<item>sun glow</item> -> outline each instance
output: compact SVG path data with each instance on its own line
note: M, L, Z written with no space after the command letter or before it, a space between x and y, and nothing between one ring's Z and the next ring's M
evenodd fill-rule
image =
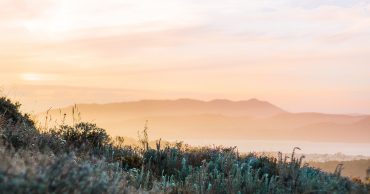
M43 80L41 75L36 73L24 73L20 75L21 79L27 81L39 81Z

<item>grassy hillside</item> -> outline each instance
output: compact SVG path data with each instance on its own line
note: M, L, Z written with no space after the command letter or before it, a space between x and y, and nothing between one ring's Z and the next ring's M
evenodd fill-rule
M215 147L202 147L196 148L185 146L181 143L173 145L162 145L159 139L155 147L150 147L146 127L140 135L140 146L123 146L123 139L110 137L105 130L90 123L75 123L71 126L63 125L51 128L37 129L27 115L23 115L18 111L19 105L15 105L5 98L0 98L0 129L1 136L0 151L0 193L147 193L291 193L369 193L369 185L340 176L340 169L333 173L327 173L302 164L302 158L295 158L295 148L290 156L280 155L276 158L251 154L245 155L240 155L235 148Z

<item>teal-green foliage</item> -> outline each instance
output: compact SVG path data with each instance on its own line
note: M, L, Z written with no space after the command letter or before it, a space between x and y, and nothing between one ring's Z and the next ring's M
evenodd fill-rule
M20 113L19 109L21 105L19 102L14 103L9 99L5 97L0 97L0 116L8 122L13 123L23 124L26 125L31 128L34 128L34 123L30 118L28 114L24 114Z
M369 193L369 185L352 181L346 177L341 177L339 172L335 173L326 173L302 164L303 158L297 158L293 155L298 148L294 148L291 157L281 155L277 158L265 156L258 156L254 154L240 155L235 148L213 147L191 147L178 143L174 146L169 145L163 146L158 140L156 148L149 147L146 136L142 142L142 147L116 145L105 131L94 124L86 123L78 123L73 126L62 125L43 132L37 131L31 122L27 121L28 117L20 114L17 105L12 106L7 99L2 98L0 104L5 104L6 108L1 108L1 114L5 124L0 124L0 131L2 138L0 149L0 193L127 193L148 191L154 193L298 193Z
M31 160L34 164L27 166L23 172L13 172L9 170L0 169L0 189L1 193L7 193L11 194L16 193L120 193L125 190L125 185L121 184L125 179L122 169L113 163L109 163L102 161L94 162L87 160L76 162L75 156L71 155L62 155L50 161L37 161ZM7 158L8 160L17 160L14 158Z

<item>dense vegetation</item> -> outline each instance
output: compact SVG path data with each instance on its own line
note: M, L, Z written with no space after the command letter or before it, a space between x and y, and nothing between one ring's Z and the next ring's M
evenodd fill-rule
M162 145L160 139L154 148L150 147L148 143L147 129L146 126L140 138L141 146L131 146L123 145L123 138L111 138L105 131L94 124L81 122L71 126L65 125L41 130L36 127L28 115L22 115L19 111L19 104L14 104L6 98L0 98L0 131L1 135L0 156L0 193L166 193L330 193L369 193L369 185L340 176L340 167L333 173L326 173L314 168L302 164L302 159L294 156L295 148L289 157L281 155L277 158L258 156L254 154L240 155L235 148L213 147L203 147L195 148L187 146L181 143Z

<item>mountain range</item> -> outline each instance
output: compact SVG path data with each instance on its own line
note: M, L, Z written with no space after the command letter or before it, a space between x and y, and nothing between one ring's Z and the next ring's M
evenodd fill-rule
M72 122L72 117L76 118L76 112L79 112L83 121L94 122L99 126L106 129L111 135L115 135L137 137L137 133L143 129L146 122L148 120L149 135L153 138L174 139L178 140L187 139L235 139L239 140L243 139L254 140L298 140L327 142L364 143L370 143L370 115L364 115L327 114L310 112L300 113L294 113L286 111L279 107L268 102L255 99L240 101L234 101L222 99L207 101L188 99L180 99L176 100L146 100L127 102L103 104L79 104L58 109L53 109L47 112L49 122L60 123L66 113L65 121ZM37 114L41 121L45 120L46 113ZM74 115L73 117L72 108L74 110Z

